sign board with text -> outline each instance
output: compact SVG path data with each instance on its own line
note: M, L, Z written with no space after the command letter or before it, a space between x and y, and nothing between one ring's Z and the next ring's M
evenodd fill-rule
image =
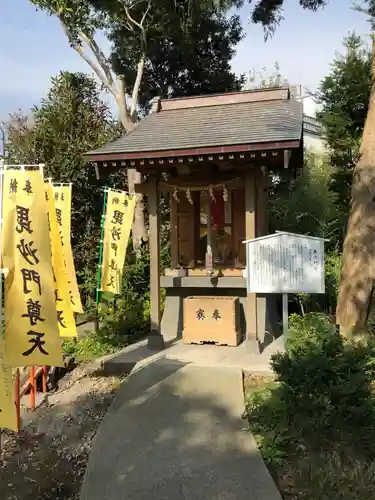
M254 239L245 241L246 247L246 277L248 293L324 293L325 289L324 274L324 239L291 233L282 232L277 233Z

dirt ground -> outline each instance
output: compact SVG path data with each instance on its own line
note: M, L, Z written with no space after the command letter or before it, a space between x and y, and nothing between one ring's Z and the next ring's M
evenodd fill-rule
M70 374L68 382L58 391L49 395L47 400L35 412L29 412L23 416L23 429L19 436L3 430L1 454L0 479L0 500L74 500L78 499L88 457L97 430L121 382L120 378L106 377L99 377L90 372L86 366L81 365Z

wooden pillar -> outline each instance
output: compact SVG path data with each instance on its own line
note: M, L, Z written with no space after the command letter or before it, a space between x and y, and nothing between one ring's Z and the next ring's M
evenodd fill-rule
M263 168L257 172L256 179L256 236L258 237L263 236L268 234L268 193L267 189L268 185L267 169Z
M150 334L148 340L148 347L152 349L161 349L165 348L163 338L160 332L161 318L160 274L160 228L159 205L158 180L156 174L150 174L148 183L149 189L148 191L149 195L149 230L150 234L149 239L150 261Z
M250 165L245 172L245 222L246 240L256 238L256 197L255 174L254 169ZM246 324L247 328L246 335L247 340L257 338L257 318L256 295L254 292L247 295L246 306ZM248 261L245 265L249 266Z
M178 237L178 210L177 203L171 192L170 192L170 227L171 249L171 269L175 269L179 264L179 258Z
M199 253L200 239L200 213L201 215L200 199L201 191L195 191L192 193L193 205L194 209L193 214L193 220L194 228L193 226L194 234L194 267L196 267Z

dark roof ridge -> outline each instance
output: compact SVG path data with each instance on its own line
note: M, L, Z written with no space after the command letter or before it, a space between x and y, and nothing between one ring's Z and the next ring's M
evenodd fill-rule
M265 99L261 101L254 100L254 101L233 102L222 104L208 104L203 107L207 108L211 108L220 106L220 107L237 105L237 106L242 104L244 105L259 104L260 102L265 103L273 102L277 101L278 102L283 102L288 100L286 99L275 99L269 98L271 99ZM192 106L188 108L181 108L161 109L160 113L176 112L177 111L187 109L200 109L204 106ZM150 113L155 113L155 111L150 111ZM148 115L147 114L145 118L147 118ZM138 121L137 124L139 123Z
M155 98L152 103L151 112L160 113L172 109L176 110L190 108L197 108L211 106L217 106L237 103L275 101L291 101L293 98L290 87L274 87L276 88L259 89L252 91L241 91L228 93L214 94L208 94L200 96L195 96L166 99Z
M271 87L240 90L238 91L223 92L208 94L195 95L187 96L176 97L166 98L159 98L161 102L169 101L199 99L209 97L213 97L233 95L242 94L253 94L263 92L278 90L290 90L290 86L281 86L283 87L276 86Z

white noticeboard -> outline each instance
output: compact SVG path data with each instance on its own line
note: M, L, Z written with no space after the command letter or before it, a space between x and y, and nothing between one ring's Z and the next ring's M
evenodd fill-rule
M248 293L280 293L284 294L295 293L324 293L325 289L324 276L324 239L284 232L279 232L267 236L245 241L246 247L246 277Z

